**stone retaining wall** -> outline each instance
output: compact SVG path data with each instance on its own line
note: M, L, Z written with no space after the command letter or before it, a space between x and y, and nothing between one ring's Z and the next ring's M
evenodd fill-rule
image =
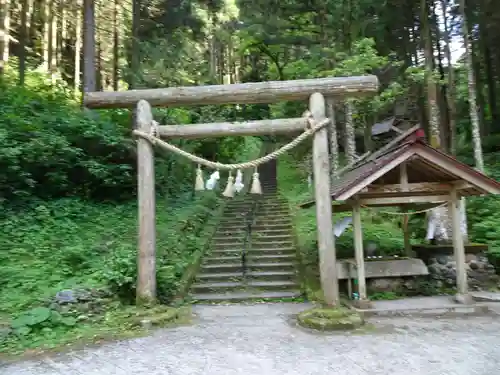
M453 255L447 254L435 254L430 256L426 259L429 275L427 276L406 277L398 275L400 277L382 277L372 278L367 280L368 293L398 292L406 294L412 294L421 295L432 294L444 288L452 288L456 286L456 263ZM492 287L500 287L500 279L496 272L494 267L488 260L484 253L479 253L475 254L466 254L466 263L468 278L468 282L470 290L486 290Z
M466 254L466 265L468 277L468 284L471 289L479 290L497 284L499 279L496 274L494 266L490 263L483 252L478 254ZM443 287L450 287L456 285L456 264L453 255L436 254L429 258L428 263L429 272L431 279L435 281L438 288Z

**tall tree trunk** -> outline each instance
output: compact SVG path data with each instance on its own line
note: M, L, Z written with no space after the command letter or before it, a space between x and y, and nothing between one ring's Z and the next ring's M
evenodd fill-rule
M424 47L425 67L426 77L429 119L430 143L432 147L440 148L441 144L438 107L436 97L436 86L433 75L434 71L434 59L432 41L429 24L429 10L426 0L421 0L421 19L422 27L421 34L424 41Z
M42 51L42 65L44 70L47 71L49 70L50 60L50 30L51 26L50 21L50 0L42 0L43 24L43 28Z
M19 45L19 67L18 80L19 78L18 85L23 86L25 81L26 61L26 45L28 41L28 27L27 23L29 14L28 15L29 9L29 0L23 0L21 14L21 27Z
M82 55L81 57L82 43L82 16L83 12L82 5L82 0L77 0L75 28L75 40L74 63L74 87L75 93L79 92L81 84L81 63Z
M211 23L211 33L209 41L209 69L210 79L217 83L217 42L215 34L216 24L216 19L215 15L212 15L210 25Z
M64 0L59 0L57 11L58 13L56 32L57 44L57 56L56 54L57 65L61 71L62 65L63 52L64 44L64 38L63 36L65 32L65 5Z
M120 35L119 31L120 25L120 4L119 0L115 0L114 3L113 28L113 90L118 92L119 88L119 57L120 59L119 53Z
M83 0L84 12L83 39L84 67L83 66L84 89L84 93L89 92L96 91L96 68L95 64L96 62L95 39L95 5L94 0Z
M350 99L348 99L345 104L345 151L347 164L353 163L356 159L356 150L355 131L355 127L353 117L355 109L353 101Z
M500 125L500 116L497 103L497 80L494 73L491 44L491 35L488 34L487 29L487 18L482 11L483 15L481 17L479 24L479 41L480 49L484 59L485 79L483 82L485 82L487 86L487 90L488 102L491 114L491 119L488 119L488 126L484 126L483 136L487 136L490 131L495 131L495 127ZM484 110L481 110L480 114L484 117L479 119L484 123L486 123L484 116ZM480 108L485 108L484 103L481 103L479 96L478 99L478 104ZM480 76L477 76L478 84L480 83ZM479 87L477 92L481 92Z
M96 91L103 91L105 88L105 72L103 68L102 61L102 33L98 28L95 33L96 45L96 64L95 62L96 68Z
M465 0L460 0L460 10L462 17L462 28L464 41L466 60L466 65L468 76L469 112L470 113L472 137L474 152L474 156L476 168L483 172L484 169L484 164L481 141L480 134L480 126L477 108L477 99L475 77L474 75L472 54L468 29L465 7Z
M0 0L0 75L2 75L5 67L8 61L9 55L10 33L10 0Z
M57 5L56 0L52 0L50 6L50 16L51 18L49 36L50 34L49 40L50 38L49 51L50 61L49 68L51 75L52 81L55 81L58 67L57 60L58 51L57 30L58 19L57 12Z
M456 125L457 117L457 113L455 100L456 100L454 69L452 62L450 42L450 36L449 32L447 11L448 5L448 0L441 0L442 14L444 26L445 53L448 64L447 85L447 94L449 113L450 144L450 150L452 155L456 155L457 139L457 129Z
M335 118L334 99L332 98L327 98L326 103L326 116L331 120L329 129L330 131L330 176L333 182L337 176L337 172L339 168L339 164L338 155L339 151L336 124Z
M131 51L130 76L129 83L130 89L137 89L137 84L140 65L140 54L139 33L141 14L141 4L140 0L133 0L132 29L132 46Z
M441 35L442 33L439 27L438 18L435 12L435 4L433 3L431 7L432 24L431 27L431 35L436 35L435 40L437 62L440 83L436 84L438 111L440 115L440 125L441 147L445 152L450 152L450 138L449 109L447 93L447 88L444 83L445 79L445 73L443 63L443 54L441 48Z

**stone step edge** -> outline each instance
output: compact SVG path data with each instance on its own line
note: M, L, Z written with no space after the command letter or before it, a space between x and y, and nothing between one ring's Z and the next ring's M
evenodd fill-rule
M201 301L212 301L221 302L234 300L235 301L267 300L291 298L299 298L303 296L302 292L299 290L295 291L283 291L256 293L244 293L208 294L210 293L196 294L192 293L191 295L194 300Z
M277 259L281 260L282 259L294 258L297 256L294 254L264 254L266 255L258 254L260 255L247 253L247 259L250 260L262 260ZM206 257L202 260L207 261L211 261L236 260L241 260L241 256L229 256L225 257ZM248 262L249 264L253 262Z
M459 315L488 314L490 310L488 306L482 305L471 305L449 304L450 305L416 308L404 308L391 310L382 308L368 309L353 309L367 317L374 316L436 316Z
M205 278L207 279L221 277L229 277L227 278L236 277L242 277L246 275L248 277L254 277L277 276L293 276L297 273L293 271L251 271L246 273L240 272L223 272L218 274L216 273L210 273L206 274L200 273L197 277Z
M247 262L247 267L270 267L283 266L295 266L297 262L283 262L263 263L259 263ZM221 264L202 264L201 269L205 268L207 269L220 267L221 268L238 268L242 267L242 263L225 263Z
M251 281L244 282L230 281L217 282L219 281L210 282L196 283L192 284L192 288L216 288L239 287L256 288L265 287L288 286L300 286L297 282L289 280L263 281Z

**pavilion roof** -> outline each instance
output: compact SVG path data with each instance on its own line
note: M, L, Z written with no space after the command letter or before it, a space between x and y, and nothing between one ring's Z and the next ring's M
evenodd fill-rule
M330 191L333 201L345 201L358 194L373 197L390 197L396 194L408 196L412 195L411 191L399 192L389 189L380 189L380 187L397 185L400 181L400 165L405 163L409 185L426 184L427 194L432 194L429 187L436 191L444 192L449 191L451 184L463 183L459 191L459 196L465 196L489 194L500 194L500 183L449 155L432 147L425 142L423 130L416 127L406 132L403 136L389 144L380 150L367 156L342 172L340 176L332 183ZM311 207L316 202L312 198L298 205L303 208ZM371 189L375 187L379 189ZM419 192L421 196L423 192Z

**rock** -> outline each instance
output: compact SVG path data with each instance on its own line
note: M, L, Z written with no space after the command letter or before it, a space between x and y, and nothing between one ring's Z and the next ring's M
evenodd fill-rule
M89 316L85 315L80 315L75 319L80 322L81 321L83 321L88 320Z
M150 330L152 328L152 324L151 320L147 319L142 319L140 322L140 324L143 329Z
M437 263L444 265L446 265L449 261L449 257L446 255L439 255L435 257L437 258L436 259Z
M77 310L80 312L88 312L92 310L92 307L90 303L86 302L78 305Z
M63 290L56 293L55 299L57 303L62 304L73 303L77 303L78 301L77 297L74 291L72 290Z
M469 261L469 266L471 270L476 270L480 268L477 262L475 261L471 261L470 263Z
M478 255L476 258L476 259L479 263L490 264L488 259L487 257L482 255Z
M439 264L437 263L435 263L428 266L429 273L432 275L439 275L441 272L441 268Z
M477 260L477 256L474 254L466 254L465 256L465 260L467 263L473 261Z
M1 326L0 327L0 343L5 339L11 334L12 330L10 327L6 326L5 327Z
M84 290L79 290L77 291L76 292L76 296L79 302L86 302L94 300L95 298L90 291Z
M449 261L446 265L447 268L449 269L456 268L456 262L454 261Z
M373 279L369 281L369 289L374 292L385 292L394 291L400 289L403 283L403 280L399 278L380 278L378 279Z
M407 279L409 280L405 280L403 284L404 288L405 288L412 291L418 289L419 284L419 280L415 279Z

